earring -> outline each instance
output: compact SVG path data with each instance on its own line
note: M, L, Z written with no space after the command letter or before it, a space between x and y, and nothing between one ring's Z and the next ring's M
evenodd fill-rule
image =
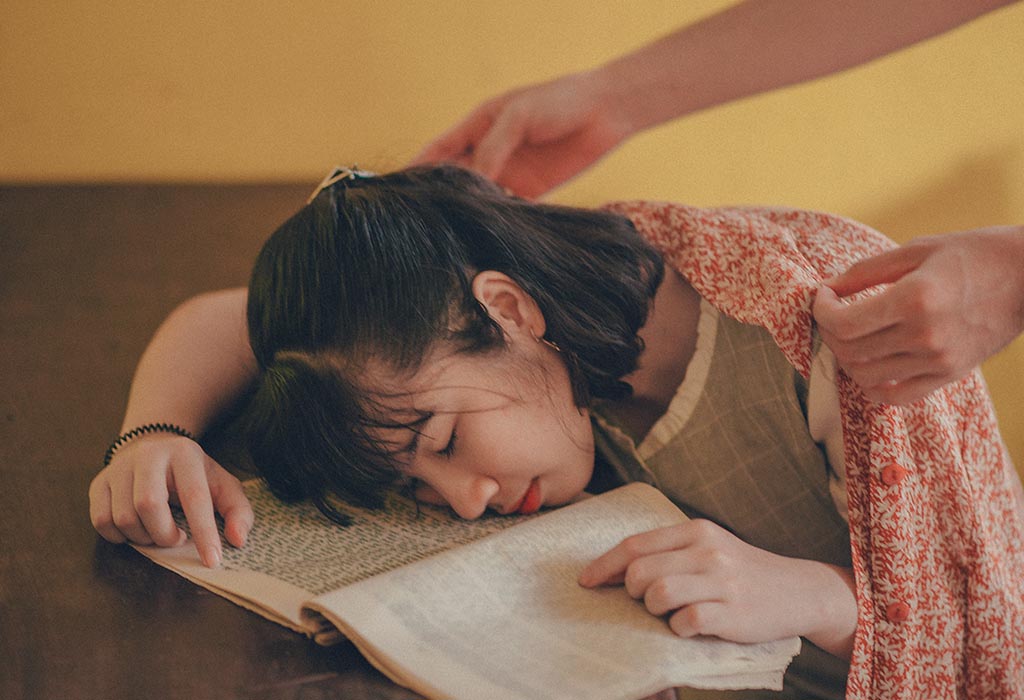
M543 344L551 348L557 353L561 354L562 352L561 348L554 342L543 337L538 337L535 332L531 330L531 334L535 342Z

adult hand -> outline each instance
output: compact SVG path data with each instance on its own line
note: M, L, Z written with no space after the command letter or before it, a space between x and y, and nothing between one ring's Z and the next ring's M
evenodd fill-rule
M869 400L903 405L922 398L933 390L962 377L1009 342L1024 329L1024 227L998 227L916 239L909 244L858 263L840 275L824 282L812 309L824 342L832 349L840 366L860 385ZM846 303L842 298L876 285L892 283L879 294Z
M461 122L426 147L411 163L452 162L477 171L518 195L531 198L539 196L568 180L595 162L632 133L624 117L616 115L596 72L568 75L553 81L534 85L507 93L483 103Z
M236 547L243 546L253 523L253 512L239 481L205 453L197 443L183 436L149 435L136 438L116 451L110 464L95 477L90 486L90 514L93 525L102 537L114 543L129 541L142 545L177 546L186 542L186 535L174 521L169 504L176 503L183 508L200 557L206 566L215 567L221 562L221 544L214 513L215 509L224 519L225 538Z
M667 615L670 627L679 636L713 635L734 641L751 643L801 635L833 654L849 657L856 625L857 611L851 570L813 561L785 557L751 546L708 520L693 520L679 525L657 529L628 538L585 567L578 580L585 587L623 583L631 596L643 600L648 611L657 616Z

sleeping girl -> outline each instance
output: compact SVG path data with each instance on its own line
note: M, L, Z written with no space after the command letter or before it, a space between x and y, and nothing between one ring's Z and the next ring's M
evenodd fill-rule
M90 488L91 521L108 541L173 546L184 540L168 504L181 504L203 563L216 567L222 551L214 514L222 516L226 541L243 547L253 516L237 480L205 454L196 440L235 400L247 395L246 434L253 463L272 491L286 501L309 499L335 521L334 498L375 507L388 489L404 489L423 502L449 506L459 517L536 512L632 480L655 484L692 518L687 524L630 537L579 572L583 586L622 585L680 636L708 634L746 643L799 635L806 640L779 697L1012 697L1024 687L1024 529L1019 480L1010 462L978 373L905 408L870 403L841 371L814 331L810 311L821 280L892 244L866 227L832 215L779 209L702 209L666 203L626 202L589 210L519 200L467 170L446 166L414 168L381 176L340 168L324 181L307 204L269 238L256 260L249 288L205 294L181 305L162 325L139 363L120 436Z

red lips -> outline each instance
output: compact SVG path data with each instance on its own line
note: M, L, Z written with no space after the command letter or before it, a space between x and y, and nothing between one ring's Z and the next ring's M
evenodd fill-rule
M538 480L534 479L528 488L522 499L516 507L513 512L520 515L527 515L535 513L540 509L541 503L541 494Z

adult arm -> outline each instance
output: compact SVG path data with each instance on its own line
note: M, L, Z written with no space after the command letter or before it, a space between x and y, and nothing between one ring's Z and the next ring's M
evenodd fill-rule
M920 238L909 244L858 263L839 276L826 281L818 293L813 310L822 338L834 353L840 366L860 385L869 399L889 403L904 404L916 401L942 385L961 378L1024 331L1024 226L1007 226ZM889 285L878 294L850 301L841 298L883 283Z
M468 117L426 147L413 162L451 161L473 168L522 196L538 196L579 173L627 138L652 126L727 102L851 68L953 28L1014 0L870 0L748 0L664 37L640 49L597 68L503 94L480 105Z
M183 543L184 537L172 518L169 503L178 501L184 510L200 556L207 566L218 565L222 553L214 515L215 509L224 518L226 538L233 544L242 547L253 521L253 513L237 479L210 458L195 441L174 435L154 433L134 438L116 451L109 465L96 476L90 487L90 516L98 532L109 541L170 546ZM199 295L176 308L160 327L141 358L133 380L121 432L149 423L173 423L200 437L226 408L239 398L257 374L256 363L248 343L245 314L247 290L233 289Z

